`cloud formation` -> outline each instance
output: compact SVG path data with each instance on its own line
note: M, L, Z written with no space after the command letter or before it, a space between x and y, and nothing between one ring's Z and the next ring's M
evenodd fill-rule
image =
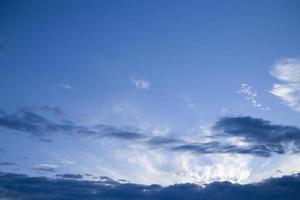
M300 129L296 127L292 126L277 125L265 120L256 118L248 117L224 117L215 123L214 130L222 131L221 135L228 137L240 137L244 142L248 143L251 151L258 152L267 155L271 153L283 154L287 151L291 151L295 153L300 152Z
M294 110L298 112L300 112L300 62L298 59L290 58L287 58L276 61L271 72L271 75L278 79L278 80L282 82L281 84L274 84L272 89L270 92L274 95L280 98L283 102L285 104Z
M260 103L256 100L258 94L252 87L247 84L243 83L242 85L241 83L240 91L239 89L238 93L245 95L246 100L251 102L253 107L258 108L263 111L270 110L270 108L269 107L265 107Z
M216 153L227 154L249 154L258 156L269 157L273 153L277 154L292 153L296 153L300 152L300 129L292 126L275 125L268 121L261 119L249 117L221 117L212 128L213 135L210 136L210 142L196 141L192 142L169 135L163 136L157 136L137 130L125 128L120 128L103 124L97 124L93 126L87 126L65 121L55 122L48 119L34 112L27 110L19 110L14 113L8 114L3 111L0 114L0 127L21 132L30 134L38 139L43 141L52 142L49 138L45 138L57 133L76 136L94 136L99 139L112 138L119 140L131 141L136 144L145 145L150 147L175 152L189 152L201 154L212 154ZM229 141L238 137L244 144Z
M74 134L83 135L92 135L102 137L112 137L122 139L139 139L143 137L143 135L139 133L125 129L120 129L112 126L100 124L93 126L88 126L80 125L67 121L54 122L39 114L27 108L28 109L21 109L11 114L9 114L4 111L0 111L0 127L12 130L28 133L34 136L41 137L47 136L56 133Z
M164 187L157 185L143 185L128 183L122 183L109 178L96 181L89 181L77 179L61 178L31 177L22 174L4 173L0 173L0 198L5 199L23 199L25 200L40 199L48 200L53 199L63 199L67 200L82 199L114 199L118 200L129 199L159 200L168 199L178 200L185 199L196 200L200 199L207 200L227 199L236 200L249 200L253 199L260 200L281 200L283 199L296 200L300 198L300 175L298 174L276 178L271 178L259 183L240 185L242 184L233 184L229 182L216 182L202 186L188 183L184 184L177 184Z
M81 179L84 177L82 175L78 174L59 174L55 176L59 178L70 179Z
M147 80L140 78L135 77L137 76L131 76L131 80L132 82L135 86L137 90L149 90L151 85L151 83Z
M58 167L57 165L49 164L38 164L40 165L35 165L37 166L33 167L33 171L34 170L41 172L54 172L56 171Z

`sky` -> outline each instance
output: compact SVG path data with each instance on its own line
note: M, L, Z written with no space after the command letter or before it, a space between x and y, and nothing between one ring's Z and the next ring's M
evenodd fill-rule
M80 175L82 179L92 181L100 177L107 177L111 180L123 180L136 184L157 184L167 188L174 184L190 184L202 185L223 182L240 184L242 188L267 179L266 184L300 172L300 10L300 3L295 0L268 0L247 2L240 0L220 1L202 0L142 1L134 0L118 1L92 0L16 1L0 0L0 138L0 182L7 176L15 180L15 176L30 177L61 177L65 174Z

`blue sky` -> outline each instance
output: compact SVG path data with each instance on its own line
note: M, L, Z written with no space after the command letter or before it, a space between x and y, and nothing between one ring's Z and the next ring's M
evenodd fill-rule
M300 25L299 2L290 0L266 1L165 1L36 1L2 1L0 3L0 89L1 93L0 132L1 163L10 162L0 166L1 171L22 173L33 176L38 175L52 176L58 173L87 173L125 179L137 183L167 185L177 183L207 183L227 180L232 182L247 183L271 177L299 172L300 162L299 151L300 89ZM168 142L162 143L153 140L158 138ZM228 144L233 145L228 152ZM218 136L227 133L227 137Z

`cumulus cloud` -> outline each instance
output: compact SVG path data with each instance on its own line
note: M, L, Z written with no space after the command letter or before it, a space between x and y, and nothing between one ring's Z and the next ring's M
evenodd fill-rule
M137 90L149 90L151 85L151 83L147 80L140 78L135 77L137 76L131 76L131 80L134 85L135 86Z
M274 65L272 70L271 71L271 75L278 79L278 80L282 82L281 84L274 84L272 89L270 92L274 95L280 98L283 102L285 104L294 110L298 112L300 112L300 62L298 59L290 58L286 58L284 59L278 60Z
M42 177L30 177L22 174L4 173L0 173L0 198L5 199L22 199L26 200L33 199L88 199L134 199L156 200L171 199L177 200L186 199L197 199L210 200L225 199L238 200L242 199L247 200L253 199L262 200L275 200L283 199L296 200L300 198L300 174L268 179L262 182L242 185L240 184L233 184L229 182L216 182L202 186L188 183L184 184L177 184L164 187L157 185L144 185L129 183L122 183L109 178L98 181L88 181L84 180L59 178L53 179Z
M240 91L239 89L238 93L245 95L246 100L251 102L252 106L259 109L263 111L270 110L270 108L268 107L263 106L262 104L257 101L257 97L258 93L249 85L245 83L243 83L242 85L241 83Z

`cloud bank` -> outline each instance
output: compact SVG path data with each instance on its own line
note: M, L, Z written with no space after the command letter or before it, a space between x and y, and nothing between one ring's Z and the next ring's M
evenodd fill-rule
M129 199L136 200L140 199L149 200L156 200L171 199L176 200L187 199L194 200L192 199L215 200L220 199L241 200L239 199L248 200L252 199L261 200L284 200L282 199L297 200L300 198L300 174L288 176L284 176L280 178L271 178L259 183L240 185L242 184L233 184L229 182L216 182L203 186L192 184L177 184L164 187L157 185L144 185L119 182L109 178L101 179L98 181L93 181L81 180L78 175L67 175L67 177L61 176L60 178L30 177L22 174L4 173L0 173L0 198L5 199L20 199L27 200L42 199L46 200L55 199L73 200L76 199L107 199L122 200Z

